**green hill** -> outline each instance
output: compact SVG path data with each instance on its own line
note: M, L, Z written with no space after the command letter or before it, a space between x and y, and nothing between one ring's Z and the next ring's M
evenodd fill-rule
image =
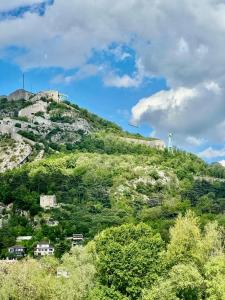
M85 138L81 143L77 145L74 153L63 153L51 156L43 160L26 164L20 168L0 174L0 202L10 207L3 209L3 227L0 231L1 251L2 258L6 255L7 247L12 245L15 241L17 236L26 235L32 235L33 239L25 244L31 253L35 242L44 238L51 240L58 250L57 256L68 249L70 245L66 238L75 233L83 233L88 240L105 228L126 223L137 223L144 221L159 231L166 240L168 236L168 228L174 221L179 212L183 212L192 207L197 213L202 215L202 222L211 219L218 219L221 224L225 224L225 218L223 214L225 207L224 193L225 189L225 183L217 178L212 182L202 179L206 176L215 176L218 168L209 166L195 155L179 151L171 153L166 150L159 150L143 145L128 143L122 140L114 133L98 132ZM60 206L44 212L39 203L39 199L42 194L50 195L55 194ZM57 221L57 226L52 227L47 224L49 219Z
M7 248L16 243L16 237L26 235L33 236L30 241L23 242L31 255L36 243L42 239L49 239L56 248L56 255L60 256L72 246L68 238L75 233L82 233L88 241L105 228L124 224L145 222L161 233L163 239L168 240L168 229L180 212L183 213L191 207L201 218L202 223L216 219L225 226L225 169L218 164L208 165L196 156L192 154L177 150L172 153L167 151L162 141L131 134L124 131L115 124L107 121L67 101L59 103L48 98L43 97L39 98L35 95L22 91L29 100L19 99L12 101L7 98L0 99L0 129L14 134L2 134L0 142L0 163L3 167L0 176L0 257L8 257ZM56 195L58 206L49 210L43 210L40 205L40 195ZM6 171L9 166L12 170Z

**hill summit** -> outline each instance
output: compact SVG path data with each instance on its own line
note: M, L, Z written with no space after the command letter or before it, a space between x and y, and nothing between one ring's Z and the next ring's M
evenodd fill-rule
M0 96L0 132L1 136L0 149L0 172L19 166L25 162L40 159L47 153L66 151L70 151L76 148L79 143L86 137L94 133L102 131L113 132L117 134L119 138L123 138L126 142L144 144L161 149L165 147L164 142L156 139L150 139L144 138L138 135L132 135L124 132L120 127L113 123L105 120L76 105L69 102L64 95L57 91L43 91L35 94L20 88L7 96Z

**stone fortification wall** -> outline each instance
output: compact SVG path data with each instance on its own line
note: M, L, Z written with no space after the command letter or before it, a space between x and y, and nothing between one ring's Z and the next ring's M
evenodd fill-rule
M27 117L29 119L33 118L35 113L40 112L46 113L47 109L47 103L41 100L37 102L20 110L19 112L19 116L22 117Z
M51 90L49 91L43 91L36 94L32 99L32 101L38 101L42 99L43 98L50 100L50 99L58 103L62 100L60 100L60 95L58 91Z
M151 141L139 139L124 137L120 138L127 142L139 144L146 145L150 147L155 148L162 150L165 149L166 145L165 145L164 141L160 140L153 140Z

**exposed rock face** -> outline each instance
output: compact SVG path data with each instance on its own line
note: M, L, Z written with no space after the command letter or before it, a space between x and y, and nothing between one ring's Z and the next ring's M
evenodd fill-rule
M7 167L10 169L22 164L33 153L31 160L41 159L45 153L64 150L64 149L71 150L77 147L75 144L82 140L84 136L96 130L105 129L108 125L106 121L91 114L75 105L71 105L64 101L64 96L57 91L45 91L35 94L22 90L17 90L9 95L6 99L1 101L0 110L0 134L8 136L17 143L19 148L13 145L12 152L8 151L9 161L2 153L2 160L7 162L0 167L0 171L4 171ZM119 137L124 140L131 143L142 144L159 149L164 149L165 145L163 141L159 140L150 140L138 139L134 137ZM14 153L18 158L12 157ZM25 149L23 153L22 148ZM21 155L17 152L21 152Z
M9 101L16 101L22 99L26 100L27 102L32 96L33 98L34 94L29 92L22 89L19 89L10 94L7 98Z
M50 151L54 151L63 144L71 147L80 140L82 136L91 132L91 126L88 121L80 116L79 110L65 103L61 102L59 91L51 91L41 92L35 95L24 90L17 90L8 96L6 101L4 101L0 109L0 134L9 138L15 142L11 143L4 155L4 146L0 158L0 172L19 166L28 159L35 149L39 149L39 154L36 154L36 159L41 159L45 153L46 147L50 146ZM15 104L11 101L18 101Z
M3 172L10 169L17 167L25 162L31 154L32 152L32 148L29 144L22 140L23 141L12 141L7 144L8 143L2 144L0 146L0 172Z

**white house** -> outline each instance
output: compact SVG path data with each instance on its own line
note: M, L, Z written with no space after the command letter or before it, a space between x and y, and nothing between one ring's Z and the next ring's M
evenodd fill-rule
M54 254L54 247L47 241L41 241L43 242L39 242L36 247L34 253L35 256L39 256L52 255Z

